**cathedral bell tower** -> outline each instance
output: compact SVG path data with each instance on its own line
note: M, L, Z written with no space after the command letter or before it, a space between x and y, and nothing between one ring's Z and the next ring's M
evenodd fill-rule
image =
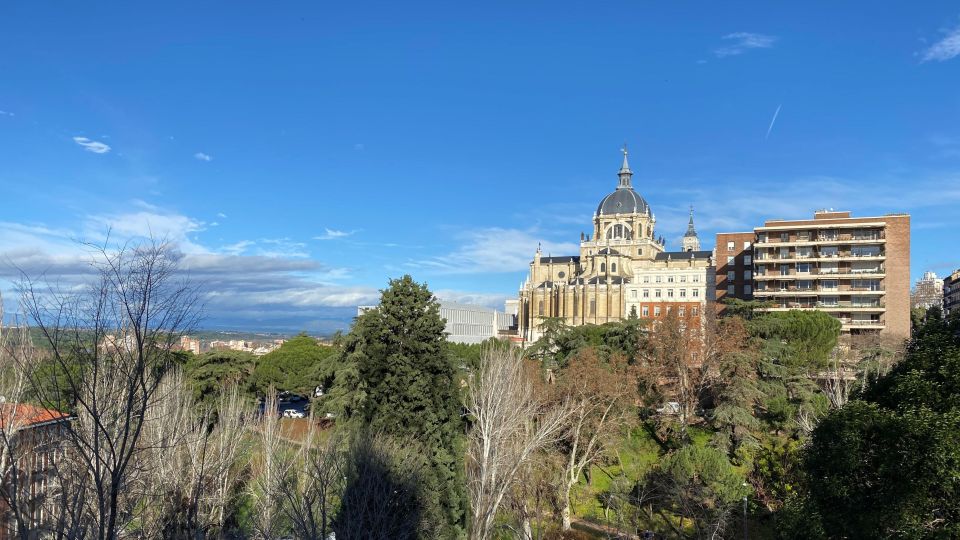
M687 230L682 240L682 248L683 252L700 251L700 242L694 226L693 213L693 208L691 204Z

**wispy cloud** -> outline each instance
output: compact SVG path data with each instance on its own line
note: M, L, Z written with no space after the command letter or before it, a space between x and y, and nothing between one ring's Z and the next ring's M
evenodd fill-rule
M212 156L202 152L198 152L194 154L194 158L198 160L208 162L212 161Z
M111 151L111 147L103 142L95 141L85 137L75 136L73 140L87 151L98 154L105 154Z
M921 52L921 62L937 61L940 62L952 59L960 55L960 25L955 28L946 32L946 36L928 48Z
M61 228L38 224L0 222L0 286L10 298L15 298L11 283L19 278L21 270L34 278L45 274L68 290L82 284L90 277L90 251L79 240L98 242L106 240L106 230L110 229L109 245L118 245L150 235L170 241L181 254L180 268L202 289L207 325L224 327L291 330L304 329L325 332L346 328L354 314L353 305L376 303L379 293L375 287L341 284L351 276L348 269L328 266L321 262L300 256L305 245L286 238L274 238L246 241L220 247L203 244L191 237L206 225L199 220L134 200L131 211L80 217L73 226Z
M15 114L11 112L0 110L0 116L8 116L12 117L16 115Z
M569 242L556 242L545 239L544 234L537 230L526 230L494 227L478 229L460 234L462 245L454 251L444 255L408 261L404 266L411 268L418 268L441 274L460 274L503 273L521 271L527 268L534 255L536 249L539 244L544 255L570 255L579 253L579 245Z
M319 236L314 237L314 240L333 240L345 238L351 236L357 232L356 230L350 231L334 230L336 229L325 228L324 234Z
M228 218L226 214L222 212L218 212L216 215L219 218L224 219Z
M729 44L714 49L714 55L719 58L739 55L753 49L766 48L772 47L776 41L778 37L763 34L746 32L735 32L721 37Z

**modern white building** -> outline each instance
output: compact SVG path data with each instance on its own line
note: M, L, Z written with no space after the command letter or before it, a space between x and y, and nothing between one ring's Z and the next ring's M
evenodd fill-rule
M440 302L440 315L446 322L445 331L448 335L448 341L467 344L478 344L489 339L505 334L516 326L515 315L502 312L483 306ZM375 310L376 306L359 306L357 312L358 316L371 309Z

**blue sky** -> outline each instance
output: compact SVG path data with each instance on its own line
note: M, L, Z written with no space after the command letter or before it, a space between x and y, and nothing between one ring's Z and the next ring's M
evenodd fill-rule
M552 254L573 253L598 201L615 186L621 144L628 143L635 185L650 203L669 246L677 248L689 204L696 206L698 231L708 248L716 231L747 230L769 217L800 218L821 207L853 210L855 216L908 211L913 217L912 275L960 268L960 90L960 7L954 2L817 2L788 3L542 2L292 2L6 3L0 10L0 253L6 264L0 275L10 280L13 266L79 280L85 253L75 240L100 241L109 228L115 240L153 232L178 242L190 272L205 284L209 327L325 330L348 322L356 304L373 302L388 278L410 273L447 299L498 305L515 293L538 241Z

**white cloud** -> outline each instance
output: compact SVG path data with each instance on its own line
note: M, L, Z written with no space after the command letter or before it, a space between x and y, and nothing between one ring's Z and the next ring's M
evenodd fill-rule
M344 231L326 228L325 227L325 232L323 235L314 237L314 240L332 240L345 238L351 236L357 232L356 230L350 231Z
M8 116L12 117L16 115L15 114L11 112L0 110L0 116Z
M739 55L752 49L765 48L771 48L777 39L777 37L768 35L746 32L736 32L722 36L722 39L730 42L730 44L714 49L714 53L718 58Z
M938 61L945 61L957 57L960 53L960 25L958 27L948 32L945 37L925 50L921 54L921 62Z
M194 154L194 158L198 160L208 162L212 161L212 156L202 152L198 152Z
M228 218L226 214L222 212L218 212L216 215L219 218L224 219Z
M91 140L85 137L76 136L78 137L73 137L74 142L83 147L87 151L98 154L105 154L111 151L111 147L110 146L102 142Z
M504 307L504 301L513 296L503 294L489 293L481 293L442 289L434 291L434 295L442 302L451 302L455 303L485 306L503 311Z
M544 256L551 255L558 256L579 254L579 245L568 242L555 242L544 239L538 231L494 227L475 230L462 234L463 245L451 253L441 256L409 261L404 266L435 271L433 272L444 274L500 273L521 271L527 269L534 255L536 248L540 245Z

